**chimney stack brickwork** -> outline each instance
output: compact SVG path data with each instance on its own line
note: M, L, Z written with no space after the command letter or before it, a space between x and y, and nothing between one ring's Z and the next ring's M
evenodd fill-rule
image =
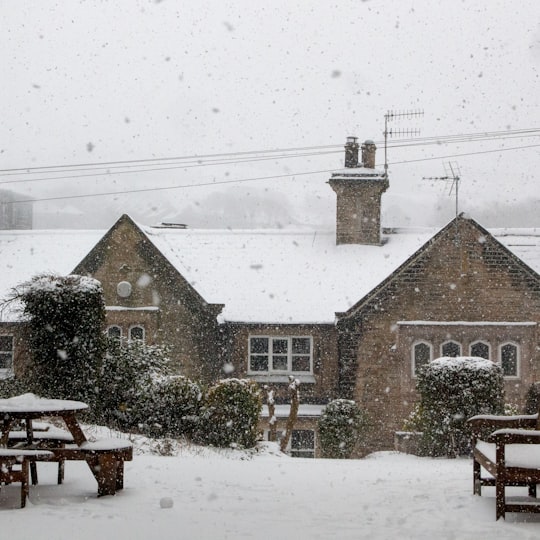
M358 244L381 245L381 197L388 187L388 179L385 173L375 170L375 159L376 147L373 141L366 141L362 146L362 168L354 164L354 150L358 158L358 145L355 137L348 137L345 147L345 160L346 170L338 173L334 173L328 182L337 195L336 238L336 244Z

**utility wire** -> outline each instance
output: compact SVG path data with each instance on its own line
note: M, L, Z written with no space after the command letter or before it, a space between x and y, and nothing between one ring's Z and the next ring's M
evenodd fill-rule
M132 174L199 167L217 165L231 165L263 161L294 158L319 156L339 153L343 150L332 150L332 151L274 155L270 156L248 157L237 159L232 158L219 160L215 159L210 159L206 161L194 160L177 163L162 164L156 163L154 167L141 168L142 164L118 165L101 169L94 168L53 170L41 172L44 174L71 172L98 171L84 174L49 176L38 178L26 178L22 180L0 180L0 185L47 181L52 180L62 180L101 176L109 176L123 174ZM414 138L404 144L397 144L389 148L420 146L434 144L441 145L441 139L425 138L423 142L416 143ZM493 139L474 139L462 138L458 140L456 135L452 143L463 142L475 142L481 140L494 140L522 138L521 134ZM13 172L2 175L5 177L27 175L29 172ZM537 135L527 135L527 137L540 136L540 129ZM414 162L420 160L411 160L408 162ZM456 154L460 155L473 155L471 154ZM112 169L123 169L113 171ZM502 134L507 132L499 132ZM475 134L480 136L483 134Z
M317 156L322 155L319 153L311 153L291 156L285 155L277 158L273 156L233 161L222 161L206 163L188 164L179 164L172 166L165 166L141 169L133 170L123 170L111 172L108 169L101 172L73 175L68 175L18 180L0 180L0 185L5 184L15 184L33 182L40 182L53 180L85 178L85 177L108 176L122 174L136 174L140 173L181 169L187 169L196 167L216 165L226 165L248 163L293 157ZM327 152L324 154L337 153L343 152L336 150L332 152ZM78 169L81 170L89 170L87 169Z
M82 198L107 196L170 190L184 189L196 187L204 187L247 182L268 180L273 179L292 178L292 177L336 172L334 168L329 170L323 170L304 172L291 173L278 175L229 180L216 181L192 184L186 184L178 186L172 186L145 188L110 192L106 192L76 195L68 195L52 197L31 199L31 201L25 200L16 200L7 202L0 202L0 205L27 202L43 202L57 200L79 199ZM398 165L425 161L446 159L452 157L459 157L492 153L496 153L504 151L519 150L540 147L540 144L483 151L425 158L389 163L389 165Z
M305 155L321 155L338 152L335 150L321 151L325 149L333 149L342 148L344 145L323 145L316 146L225 153L141 159L95 163L85 163L36 167L0 169L0 175L4 176L17 175L24 175L38 172L43 174L63 172L72 172L80 170L86 170L120 168L154 165L164 162L174 162L183 161L194 162L201 166L206 164L214 159L223 160L228 159L231 163L243 162L245 158L238 158L238 156L255 156L252 160L265 159L280 159L284 157L301 157ZM524 129L485 132L404 139L389 144L388 148L434 144L450 144L460 142L473 142L483 140L499 140L508 138L540 136L540 128L528 128ZM301 153L291 154L291 152L304 152L310 150L321 150L310 154ZM384 144L380 140L377 144Z

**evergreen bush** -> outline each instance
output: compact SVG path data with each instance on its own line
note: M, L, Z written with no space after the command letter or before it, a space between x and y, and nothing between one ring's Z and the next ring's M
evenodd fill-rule
M534 382L529 388L526 395L525 414L535 414L539 412L540 406L540 382Z
M255 445L258 433L257 427L262 406L262 396L258 386L254 381L231 378L219 381L209 388L204 397L201 419L196 436L197 441L203 443L221 447L238 446L236 447L250 448Z
M147 401L150 405L145 414L146 421L142 426L145 434L156 437L181 437L192 438L199 423L201 411L203 393L199 384L183 376L172 376L163 378L154 382L151 399Z
M96 397L96 374L105 350L105 342L103 332L105 317L105 309L101 285L98 281L91 278L77 275L60 276L54 275L39 275L20 285L12 291L11 300L22 302L22 313L28 321L28 340L33 361L26 378L32 382L34 392L49 397L79 399L93 404Z
M416 430L423 433L421 445L424 454L434 456L457 456L470 452L471 433L466 422L470 417L479 414L504 414L504 382L501 368L493 362L482 358L468 357L443 357L429 363L419 372L417 380L417 389L420 396L420 402L416 411Z
M93 409L94 421L103 423L108 426L126 430L138 429L140 425L148 426L148 417L155 414L156 400L155 396L159 378L168 373L169 367L168 349L155 345L148 345L139 340L131 341L112 339L107 339L107 350L97 376L97 396L96 403Z
M367 420L365 415L356 403L351 400L341 399L337 399L330 402L325 408L318 422L319 433L322 457L327 458L339 458L343 459L350 458L357 443L365 432L367 428Z

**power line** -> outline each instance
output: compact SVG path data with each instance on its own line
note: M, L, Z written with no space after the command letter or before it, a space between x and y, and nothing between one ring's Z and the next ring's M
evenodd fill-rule
M60 169L64 167L90 167L94 166L103 167L111 165L130 164L161 161L184 160L203 160L210 158L258 154L279 153L330 148L336 148L343 145L324 145L320 146L315 146L267 150L245 151L226 153L221 153L201 155L194 155L171 157L152 158L103 162L97 163L93 162L65 165L55 165L25 168L0 169L0 174L18 171L26 172L35 171L41 171L47 169Z
M44 202L56 200L64 200L94 197L111 196L158 191L182 189L197 187L204 187L247 182L286 178L335 172L335 169L323 170L291 173L278 175L229 180L216 181L192 184L186 184L178 186L172 186L145 188L110 192L106 192L76 195L68 195L52 197L32 199L31 201L25 200L16 200L7 202L0 202L0 205L28 202ZM452 157L459 157L525 149L540 147L540 145L528 145L508 148L458 154L425 158L389 163L389 165L396 165L435 160L440 160Z
M0 202L0 205L5 204L11 204L25 202L40 202L58 200L75 199L93 197L139 193L156 191L160 191L191 188L194 187L205 187L218 185L274 179L287 178L296 176L335 172L335 170L328 170L326 171L312 171L262 177L257 177L241 179L217 181L176 186L157 187L136 189L112 192L105 192L89 194L60 196L34 199L30 201L26 200L17 200L6 202Z
M23 175L34 173L40 173L45 174L61 172L69 172L100 169L125 168L129 167L146 166L153 164L184 161L194 163L198 166L203 166L213 161L217 164L222 164L220 160L214 161L218 158L229 163L241 163L250 159L238 158L238 156L258 156L251 159L255 161L267 159L282 159L288 157L301 157L305 155L323 155L337 152L337 150L330 150L305 154L291 154L291 152L342 148L343 145L321 145L302 147L224 153L141 159L92 163L85 163L22 168L0 169L1 176ZM398 142L388 144L390 148L436 144L451 144L461 142L472 142L484 140L499 140L508 138L540 136L540 128L525 128L523 129L448 135L418 138L402 139ZM379 140L376 144L383 144Z
M531 148L540 147L540 143L536 145L528 145L516 147L502 148L492 150L480 151L468 153L464 153L449 155L433 157L416 159L396 162L390 163L390 165L395 165L412 163L424 161L434 160L438 160L455 157L461 157L465 156L478 155L490 153L495 153L514 150L526 149Z
M172 166L165 166L148 168L133 170L122 170L111 172L107 169L102 172L97 172L84 174L56 176L51 177L35 178L20 180L0 180L0 185L5 184L15 184L33 182L38 182L54 180L71 179L100 176L109 176L121 174L136 174L140 173L181 169L187 169L196 167L218 165L229 165L281 159L316 156L334 153L341 153L341 150L321 153L308 153L292 155L272 156L238 160L212 161L207 163L185 164L183 163ZM78 171L92 170L94 169L70 169ZM13 173L18 175L24 173Z

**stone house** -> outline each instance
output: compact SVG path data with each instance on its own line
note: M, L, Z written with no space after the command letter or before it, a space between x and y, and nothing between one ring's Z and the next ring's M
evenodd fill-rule
M193 230L183 226L149 227L137 224L124 214L106 234L91 232L0 232L0 252L9 264L3 270L4 291L36 273L52 270L90 275L102 282L107 310L107 331L109 335L168 345L179 373L208 382L227 376L247 377L276 389L278 431L284 425L288 410L288 375L301 380L301 407L291 446L292 455L318 455L316 423L326 402L338 397L355 399L368 413L375 429L368 443L370 449L391 449L394 431L401 429L415 402L415 372L423 364L439 356L473 355L488 358L502 365L505 374L507 400L521 407L530 384L539 379L540 351L538 327L540 315L540 230L487 230L470 218L460 215L441 230L381 228L381 199L389 184L388 176L375 168L375 146L370 140L361 145L351 136L345 147L345 168L335 172L327 182L337 195L336 231L290 230ZM6 313L0 326L0 358L5 372L21 363L16 324ZM269 427L263 413L261 429Z

